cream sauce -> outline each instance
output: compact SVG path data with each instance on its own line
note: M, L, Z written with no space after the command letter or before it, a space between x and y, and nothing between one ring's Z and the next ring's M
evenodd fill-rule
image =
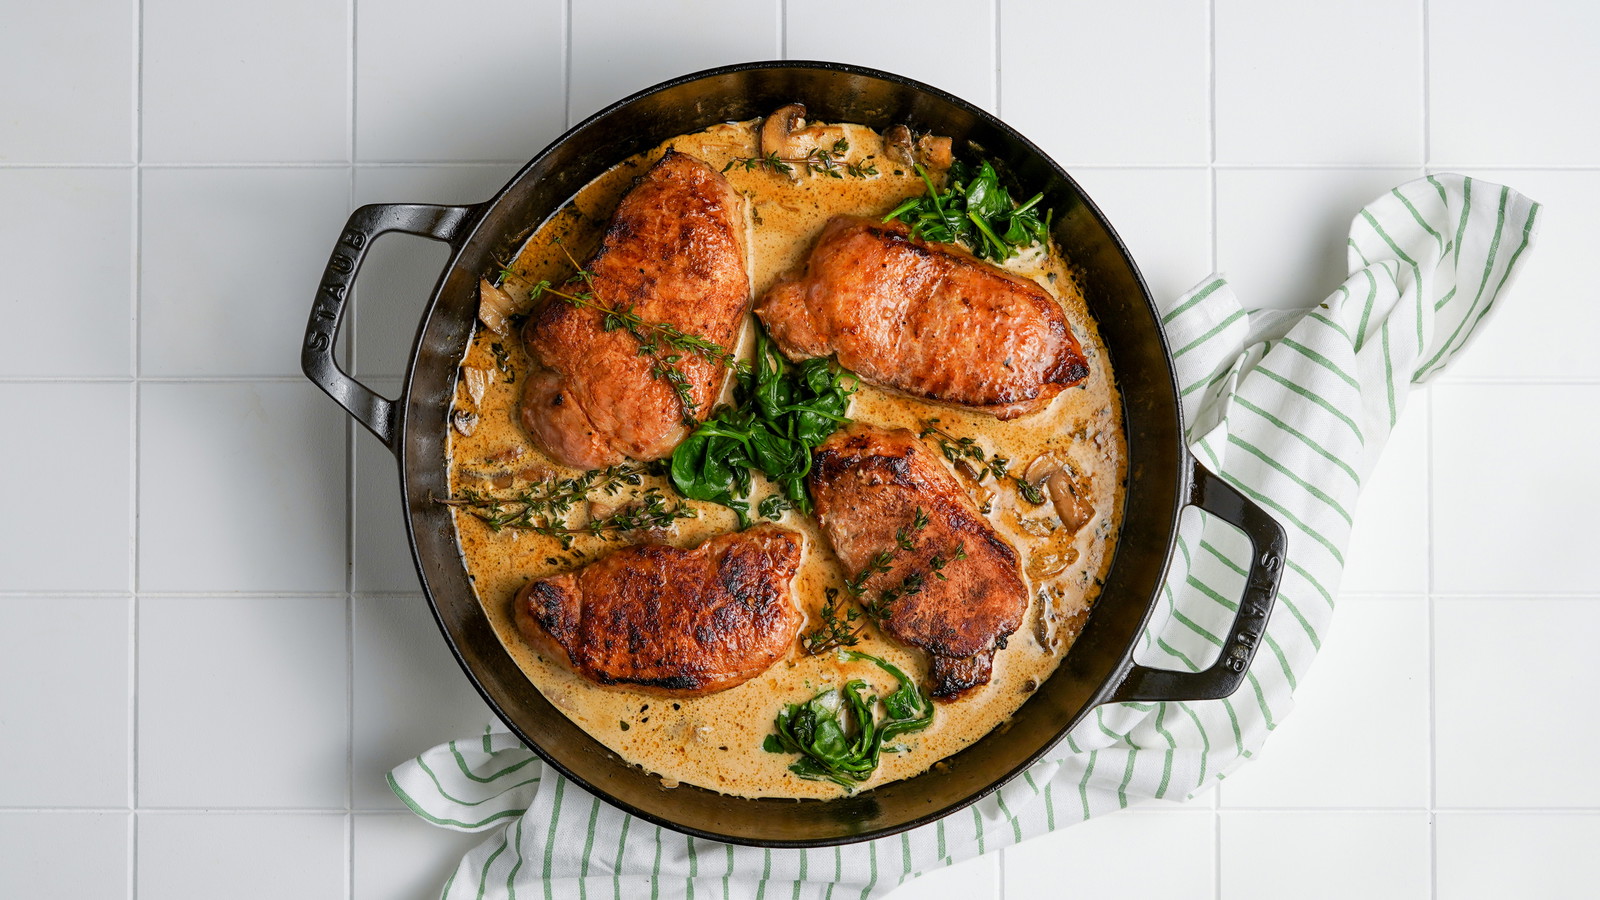
M1007 267L1039 282L1059 300L1087 359L1090 373L1082 387L1063 392L1044 411L1009 422L911 399L863 384L849 412L855 420L919 430L930 417L956 437L975 437L987 453L1007 457L1016 473L1044 452L1070 463L1095 513L1075 535L1066 535L1049 504L1030 506L1009 486L992 492L991 522L1018 549L1033 599L1023 625L996 656L992 681L956 703L938 704L932 725L901 740L908 751L887 754L866 788L918 774L1004 724L1066 654L1097 594L1117 538L1127 463L1120 404L1107 354L1071 271L1057 253L1036 252L1012 259ZM554 539L508 530L496 534L474 516L456 514L461 550L487 616L510 654L548 699L601 743L675 787L679 781L746 797L833 798L843 794L833 783L805 781L787 771L792 755L767 753L760 748L781 708L854 677L885 693L893 681L869 663L840 663L832 653L807 657L797 644L788 658L742 686L695 699L669 699L594 685L533 649L514 628L510 600L526 581L573 569L621 545L582 537L565 553ZM841 125L853 162L871 155L880 174L866 178L800 177L734 167L725 176L750 202L749 248L755 297L803 260L821 227L836 214L881 215L924 188L918 176L884 157L879 135L861 126ZM517 256L505 287L525 309L529 286L544 278L558 284L572 273L567 253L582 261L594 252L606 222L624 192L670 146L720 168L733 158L757 155L757 121L721 125L665 142L601 175L537 231ZM495 344L519 377L529 366L516 335L497 336L480 325L462 365L493 370L493 381L478 404L458 385L457 408L478 412L480 421L471 437L451 431L452 491L521 488L529 480L577 474L544 458L517 422L522 378L511 384L495 366ZM809 619L802 633L816 626L826 587L842 585L843 575L814 520L790 511L779 523L805 535L805 556L793 595ZM737 527L733 512L714 504L696 503L698 518L681 520L660 540L686 547ZM869 625L858 649L889 661L926 683L927 657L882 638ZM989 479L973 491L981 506L995 485ZM674 496L666 477L647 477L643 486L658 485ZM758 474L751 509L769 489ZM747 324L740 346L747 351L753 325Z

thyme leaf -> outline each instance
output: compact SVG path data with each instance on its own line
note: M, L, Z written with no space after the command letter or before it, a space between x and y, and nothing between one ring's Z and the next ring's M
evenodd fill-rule
M640 466L626 464L603 470L594 470L569 478L547 480L510 494L494 494L470 489L448 498L433 498L436 503L452 507L477 517L496 533L508 529L526 531L559 539L564 549L570 549L575 536L589 536L610 539L624 533L669 525L679 519L695 517L696 512L685 504L669 503L658 487L647 488L635 501L608 515L574 526L567 524L566 516L578 502L597 492L614 495L627 486L639 486L645 470Z
M859 642L864 623L858 623L862 612L854 607L841 614L838 605L838 589L830 587L825 589L825 602L818 615L819 625L801 638L802 648L807 655L816 655L843 647L854 646Z
M938 418L925 420L919 438L934 437L946 459L953 464L966 469L979 484L987 477L993 477L997 485L1010 482L1024 500L1033 505L1042 505L1047 499L1039 486L1010 472L1010 459L996 455L990 457L972 437L957 437L941 427Z
M530 285L530 300L548 295L575 307L590 309L601 313L601 327L606 332L624 330L637 341L639 355L651 357L649 372L654 379L665 381L679 403L683 423L691 429L699 423L698 406L693 397L692 386L679 366L685 354L691 354L739 373L747 371L748 366L719 344L701 336L686 332L674 325L647 321L636 313L634 306L614 306L601 299L595 285L593 273L578 264L564 245L563 251L576 270L575 276L583 282L586 290L570 290L553 286L547 279ZM527 282L508 267L501 272L501 277Z
M814 148L802 157L782 157L776 151L752 157L735 157L728 162L721 171L725 173L736 168L751 171L762 169L781 174L792 174L798 166L804 172L835 178L851 177L862 178L877 175L878 171L871 157L851 163L844 160L850 149L848 141L840 137L831 146Z

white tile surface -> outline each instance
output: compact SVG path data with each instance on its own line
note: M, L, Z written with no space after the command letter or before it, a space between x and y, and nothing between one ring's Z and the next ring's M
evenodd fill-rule
M133 172L117 169L14 169L0 169L0 286L0 314L5 324L5 352L0 355L0 376L127 376L131 370L132 273ZM76 335L69 351L46 338L59 332Z
M1426 649L1429 639L1427 602L1422 598L1343 598L1311 670L1302 676L1294 708L1253 761L1230 776L1220 789L1222 807L1343 808L1427 808L1429 801L1429 670Z
M1600 592L1600 570L1593 566L1596 531L1593 512L1600 504L1600 473L1593 465L1595 440L1600 430L1589 411L1600 410L1600 385L1440 385L1434 390L1434 589L1445 593ZM1508 441L1507 420L1487 410L1514 411L1514 439Z
M354 373L363 377L399 377L404 372L424 307L449 257L446 244L406 234L389 234L379 239L372 247L359 275L352 309L357 350ZM489 198L512 177L519 165L502 164L478 166L358 166L356 173L356 204L406 202L453 204L476 204ZM353 328L347 314L346 330Z
M1110 221L1129 248L1157 303L1165 303L1194 287L1212 270L1210 171L1204 168L1084 168L1072 172L1079 184ZM1158 204L1149 203L1151 197L1160 197Z
M779 6L768 3L753 3L742 0L675 0L671 3L636 4L623 0L589 0L572 4L570 84L568 94L569 122L574 124L607 105L662 80L719 65L779 57Z
M348 161L350 6L347 0L284 0L268 4L213 3L206 0L143 0L142 150L145 162Z
M1600 171L1470 170L1469 175L1508 185L1541 204L1537 242L1525 253L1512 288L1480 326L1484 332L1448 369L1440 380L1527 378L1555 380L1579 378L1591 381L1600 380L1600 358L1584 335L1600 331L1600 305L1586 301L1591 249L1600 245L1600 217L1593 212L1600 207Z
M362 3L356 21L356 155L361 160L525 160L564 130L564 4L559 0L475 0L441 5L420 0L382 0ZM471 51L472 65L432 65L441 45Z
M112 898L126 895L130 871L128 848L132 817L126 813L89 813L57 812L38 814L0 812L0 847L5 848L0 867L0 897L31 898Z
M346 603L343 597L234 597L142 597L139 614L138 799L143 807L222 807L345 808L348 724Z
M1063 165L1204 164L1211 160L1208 4L1173 0L1141 4L1104 3L1093 0L1024 0L1001 4L1000 39L1003 115L1006 121L1042 147Z
M130 598L44 595L0 598L0 766L0 771L13 775L0 781L0 807L123 807L128 803ZM51 684L49 693L38 690L39 684Z
M1600 134L1600 63L1593 51L1595 38L1600 32L1600 9L1591 4L1546 0L1501 4L1485 0L1428 0L1431 147L1433 161L1448 165L1593 165Z
M61 2L16 5L7 10L7 27L0 31L0 95L0 163L38 162L55 163L124 163L133 161L133 57L136 5L76 0ZM63 108L72 110L74 115L60 116Z
M131 488L129 436L132 395L126 384L0 384L0 420L8 423L0 432L0 494L5 512L0 521L0 591L123 591L130 590Z
M1600 727L1587 700L1600 691L1600 660L1593 652L1594 635L1600 634L1600 604L1590 599L1498 598L1437 599L1435 608L1437 805L1441 808L1476 807L1532 807L1563 808L1600 806L1600 781L1592 777L1595 745L1600 744Z
M148 238L141 244L141 373L148 376L296 375L300 372L299 343L321 271L350 207L351 173L347 167L323 168L154 169L144 172L142 186L143 220Z
M1301 169L1227 169L1217 172L1217 267L1228 276L1240 300L1247 306L1296 307L1319 303L1347 278L1346 247L1350 222L1365 205L1398 184L1420 176L1416 169L1305 168Z
M1224 812L1221 816L1221 872L1219 896L1231 900L1281 900L1289 890L1297 900L1342 900L1358 896L1370 900L1411 900L1429 895L1429 821L1425 812L1375 813Z
M1113 895L1131 900L1187 900L1213 897L1216 883L1216 825L1213 813L1200 809L1150 811L1143 810L1097 819L1005 849L1004 872L1008 897L1059 896L1068 885L1072 894L1088 897ZM1130 866L1134 866L1138 877L1130 877Z
M1594 897L1593 850L1600 841L1600 814L1481 814L1441 813L1436 824L1440 878L1438 896L1462 900L1495 900L1507 897L1536 897L1545 900L1578 900Z
M301 383L241 383L209 384L148 383L141 388L140 456L140 589L146 591L344 591L346 584L346 482L343 414L318 389ZM201 509L195 498L219 498L222 510ZM225 528L207 515L223 515Z
M484 834L461 833L438 829L405 812L356 814L353 818L353 900L438 900L440 890L466 852L489 837Z
M826 60L887 70L934 85L991 111L995 108L994 1L933 0L919 5L914 15L907 15L906 5L890 0L787 0L786 8L784 58ZM874 22L893 23L889 29L874 27L840 27L845 22Z
M1342 593L1422 594L1428 589L1429 541L1428 444L1430 391L1412 394L1374 469L1364 477L1360 498L1353 513L1354 522L1346 555L1347 565L1339 583Z
M885 896L885 900L988 900L1001 897L999 878L1000 854L991 854L962 862L910 880Z
M1330 3L1288 4L1262 0L1216 0L1216 148L1218 161L1229 163L1421 164L1422 156L1421 5L1380 0L1342 0Z
M386 784L386 774L395 765L438 744L443 736L471 736L496 719L468 682L441 637L426 600L420 595L402 596L356 596L354 603L354 655L353 796L356 809L403 808Z
M137 896L160 898L226 896L231 900L274 900L285 897L326 900L345 897L345 815L152 813L141 816L138 823L137 860Z

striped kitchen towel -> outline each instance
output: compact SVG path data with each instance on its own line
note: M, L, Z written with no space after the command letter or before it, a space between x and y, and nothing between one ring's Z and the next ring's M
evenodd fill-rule
M551 771L498 723L479 735L441 745L393 769L390 787L417 815L443 828L490 832L462 861L443 889L444 898L579 897L874 897L917 875L1151 798L1183 799L1230 772L1252 755L1291 708L1293 692L1312 664L1332 617L1358 490L1404 408L1411 387L1441 372L1465 345L1505 290L1535 235L1539 205L1504 187L1450 174L1410 182L1375 200L1354 219L1348 243L1350 277L1317 308L1288 312L1243 308L1223 278L1213 278L1174 302L1162 316L1179 374L1190 445L1202 462L1275 515L1288 532L1288 555L1278 601L1245 687L1230 699L1204 702L1126 703L1098 707L1048 758L976 806L907 834L845 847L810 850L762 850L693 839L628 816ZM1249 545L1232 527L1198 513L1186 515L1157 613L1144 635L1138 659L1147 665L1197 670L1216 656L1242 590Z

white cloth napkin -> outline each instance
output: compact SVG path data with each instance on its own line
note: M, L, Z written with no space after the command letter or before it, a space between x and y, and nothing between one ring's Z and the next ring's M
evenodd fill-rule
M549 770L498 722L478 735L441 745L393 769L390 787L417 815L444 828L493 832L464 858L443 889L444 898L565 897L873 898L914 876L1150 798L1185 799L1249 758L1290 711L1293 693L1314 659L1333 613L1356 497L1413 388L1440 372L1461 350L1510 282L1536 231L1539 205L1502 186L1451 174L1409 182L1372 202L1355 218L1348 241L1350 277L1317 308L1291 312L1245 309L1222 277L1214 277L1171 304L1162 316L1179 374L1190 446L1203 463L1276 516L1288 532L1288 553L1278 602L1244 688L1229 700L1100 706L1045 759L993 796L960 813L910 833L851 846L810 850L760 850L694 839L626 815ZM1233 527L1199 513L1186 514L1158 613L1142 638L1140 663L1195 671L1215 656L1241 593L1249 546Z

